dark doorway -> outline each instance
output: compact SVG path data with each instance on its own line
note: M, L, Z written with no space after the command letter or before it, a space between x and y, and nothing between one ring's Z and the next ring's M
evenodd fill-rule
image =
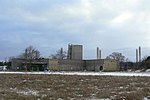
M102 71L103 70L103 66L100 66L99 70Z

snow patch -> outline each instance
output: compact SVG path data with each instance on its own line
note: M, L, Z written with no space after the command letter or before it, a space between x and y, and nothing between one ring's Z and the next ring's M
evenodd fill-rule
M144 72L7 72L4 71L0 72L0 74L38 74L45 75L43 74L56 75L75 75L90 76L143 76L150 77L150 73Z
M143 71L141 70L137 70L134 72L138 72L136 73Z
M39 96L38 92L39 93L40 92L35 90L31 90L27 89L29 90L23 90L25 91L21 90L23 91L17 91L18 94L28 95L26 96L30 95Z
M150 69L147 69L146 72L150 72Z

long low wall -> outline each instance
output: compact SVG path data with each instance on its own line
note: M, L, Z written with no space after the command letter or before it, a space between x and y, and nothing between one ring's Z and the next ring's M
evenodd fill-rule
M82 60L49 60L49 70L58 71L83 71L85 68L85 62Z
M85 71L83 70L90 71L117 71L118 69L117 62L114 60L113 60L98 59L94 60L49 60L49 70L58 71Z
M85 67L83 66L85 66L85 62L82 60L59 60L58 62L59 66L59 70L66 71L83 71Z

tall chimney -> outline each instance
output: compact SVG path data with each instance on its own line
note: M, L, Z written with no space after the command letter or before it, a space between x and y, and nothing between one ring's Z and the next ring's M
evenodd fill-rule
M138 49L136 49L136 62L138 62Z
M139 62L141 62L141 47L139 45Z
M63 49L62 47L60 51L61 54L60 57L61 55L60 59L63 59Z
M99 57L101 60L101 48L99 51Z
M100 51L99 53L99 47L97 47L97 59L99 59L99 55Z

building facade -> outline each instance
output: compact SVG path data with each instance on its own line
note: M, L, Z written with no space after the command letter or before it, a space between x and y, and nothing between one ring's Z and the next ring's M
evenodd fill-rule
M117 65L117 62L114 60L113 60L97 59L99 60L95 59L97 60L54 60L50 59L49 61L48 68L49 70L54 71L97 71L95 72L102 71L117 71L119 69Z
M27 59L29 60L24 59L14 58L13 60L12 58L10 70L21 70L36 71L43 71L47 69L49 59L35 59L31 60Z

